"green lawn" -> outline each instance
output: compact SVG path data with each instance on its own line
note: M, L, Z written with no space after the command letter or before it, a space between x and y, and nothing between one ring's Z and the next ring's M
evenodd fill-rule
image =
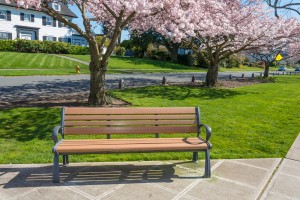
M119 70L122 72L126 71L131 72L206 72L207 70L205 69L193 68L182 65L176 64L169 62L159 61L147 59L143 59L131 57L122 57L112 56L109 62L109 65L108 70L114 71L115 70ZM231 72L242 71L259 71L263 72L263 68L253 67L244 66L241 68L220 68L221 73L222 72L228 72L233 71ZM74 58L88 62L90 61L90 56L88 55L75 55L68 54L64 55L66 56ZM273 68L270 70L275 70L278 68Z
M37 75L70 75L75 74L75 65L79 64L82 74L89 74L88 66L80 63L63 58L47 54L39 53L30 53L8 52L0 52L0 76L14 76ZM200 69L193 67L189 67L182 65L164 61L160 61L148 59L143 59L131 57L122 57L112 56L109 61L107 73L148 73L171 72L205 72L207 69ZM228 69L222 68L219 70L223 72L228 71L263 71L259 68L246 67L241 68L232 68ZM68 54L64 56L66 56L79 59L88 62L90 61L90 55L72 55Z
M71 74L75 74L75 65L79 64L81 68L81 73L88 73L88 66L66 59L51 55L47 54L39 53L30 53L8 52L0 52L0 76L9 76L32 75L56 75Z
M161 72L194 72L207 71L205 70L201 70L197 68L191 67L186 66L169 62L165 61L161 61L148 59L144 59L132 57L126 57L112 56L109 61L108 68L108 72L115 73L113 72L130 73L140 73ZM75 55L68 54L64 55L66 56L79 59L88 62L90 61L90 56L88 55Z
M131 102L133 106L160 106L164 107L177 106L200 106L202 122L210 125L214 131L211 140L213 147L211 153L212 159L237 158L265 158L284 157L300 130L300 89L300 75L276 77L276 83L265 83L233 89L215 89L169 86L157 86L122 90L110 91L111 95ZM60 113L58 108L14 108L0 111L0 146L1 150L0 163L49 163L53 160L51 150L53 143L51 136L52 127L59 124ZM71 162L94 161L151 160L176 159L190 159L191 153L154 153L149 154L92 155L71 156Z

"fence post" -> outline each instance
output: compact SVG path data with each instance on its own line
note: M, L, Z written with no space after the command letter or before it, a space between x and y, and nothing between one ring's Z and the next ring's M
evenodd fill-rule
M123 89L124 87L124 81L125 80L121 79L119 81L119 86L118 87L119 89Z
M191 82L194 83L195 81L195 76L193 74Z
M162 84L165 85L167 81L165 75L162 80Z

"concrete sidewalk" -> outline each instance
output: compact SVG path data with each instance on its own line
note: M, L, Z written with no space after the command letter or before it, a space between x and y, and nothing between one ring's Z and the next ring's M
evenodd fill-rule
M261 199L274 200L281 200L300 199L300 133L284 159L283 160L278 169L275 173L270 183L264 192Z
M169 161L94 163L75 163L65 168L61 167L61 184L52 184L52 167L50 164L42 165L34 164L30 165L0 165L0 200L19 199L25 200L50 199L80 199L84 200L88 199L92 200L105 199L113 200L126 199L130 200L141 199L152 199L156 200L175 199L187 200L206 199L225 199L235 200L246 199L252 200L261 199L300 199L300 165L299 161L300 149L300 134L285 159L247 159L225 160L212 160L212 179L205 179L201 177L204 167L203 161L197 164L191 162Z

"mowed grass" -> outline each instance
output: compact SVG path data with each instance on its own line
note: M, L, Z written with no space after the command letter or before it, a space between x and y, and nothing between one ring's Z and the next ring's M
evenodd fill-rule
M188 106L200 106L201 112L202 122L211 126L213 130L213 134L211 141L213 145L212 154L212 158L255 158L278 157L284 157L296 137L300 131L300 89L300 75L291 76L277 77L275 83L265 83L233 89L217 89L199 88L168 86L158 86L115 91L110 92L115 96L132 103L133 106L158 106L164 107L177 106L181 107Z
M205 72L208 70L202 68L190 67L182 65L164 61L160 61L148 59L144 59L131 57L124 57L112 56L109 61L108 67L108 71L113 73L119 70L119 71L123 73L127 71L128 72L136 72L140 73L151 72ZM263 68L244 66L240 68L220 68L219 71L222 72L227 72L250 71L254 71L263 72ZM74 55L68 54L64 56L66 56L74 58L88 62L90 62L90 55ZM278 68L270 68L270 70L275 70Z
M190 67L166 61L162 61L147 59L146 58L142 59L143 58L128 57L112 56L109 61L108 66L108 72L111 73L143 73L164 72L195 72L206 71L206 70L193 67ZM74 58L88 62L90 62L90 56L88 55L76 55L66 54L65 56L71 57Z
M81 74L89 74L88 66L75 61L53 55L38 53L30 53L8 52L0 52L0 76L19 76L42 75L70 75L75 74L75 65L79 64ZM170 62L130 57L124 57L112 56L109 61L107 73L118 73L122 74L131 73L158 73L162 72L166 73L177 72L206 72L207 70L194 67L190 67ZM229 71L263 71L259 68L245 67L241 68L220 68L220 71L224 72ZM88 62L90 62L90 55L73 55L67 54L66 56Z
M88 66L83 64L78 63L70 60L47 54L39 53L30 53L8 52L0 52L0 76L6 76L29 75L56 75L71 74L75 74L75 65L79 65L81 68L81 73L88 73Z
M213 147L211 151L211 157L215 159L238 158L265 158L284 157L298 134L300 130L300 104L300 75L276 77L276 83L266 83L232 89L218 89L165 86L158 86L112 91L108 92L114 96L132 103L132 106L171 107L201 106L201 122L212 126L213 134L211 140ZM52 163L53 156L51 149L54 143L51 138L52 128L60 123L60 108L14 108L0 111L0 144L1 152L0 163ZM90 155L70 156L70 162L96 161L152 160L182 160L191 158L191 153L177 153L128 154Z

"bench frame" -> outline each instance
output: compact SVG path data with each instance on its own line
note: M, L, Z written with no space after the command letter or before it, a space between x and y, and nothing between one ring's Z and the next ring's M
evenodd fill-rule
M203 177L206 178L210 178L211 176L210 155L210 149L212 148L212 144L209 142L210 136L211 138L212 132L211 127L207 125L200 122L200 111L199 107L195 107L196 123L197 129L198 131L196 136L207 144L207 149L201 149L197 150L197 152L193 152L192 157L192 161L196 163L198 162L198 152L202 151L204 151L205 155L205 171ZM56 152L56 149L59 145L64 139L64 131L65 111L65 107L63 107L61 113L61 125L59 126L54 127L54 128L52 132L52 138L55 144L55 145L52 149L53 154L54 152L53 167L53 183L60 183L59 166L59 155L63 155L63 166L65 166L69 164L69 153L68 155L64 154L60 154ZM205 127L206 136L204 140L201 136L200 137L201 132L201 127ZM192 152L189 150L179 150L173 151L172 149L172 152ZM60 134L62 139L60 141L58 138L59 133ZM159 133L155 133L156 138L158 138ZM107 134L107 139L110 139L110 134ZM74 154L86 154L84 153L71 153ZM105 154L110 153L111 152L106 152ZM138 151L141 153L144 151ZM154 151L157 152L161 152L159 151ZM146 151L144 152L148 152L150 151ZM112 108L115 109L117 108Z

